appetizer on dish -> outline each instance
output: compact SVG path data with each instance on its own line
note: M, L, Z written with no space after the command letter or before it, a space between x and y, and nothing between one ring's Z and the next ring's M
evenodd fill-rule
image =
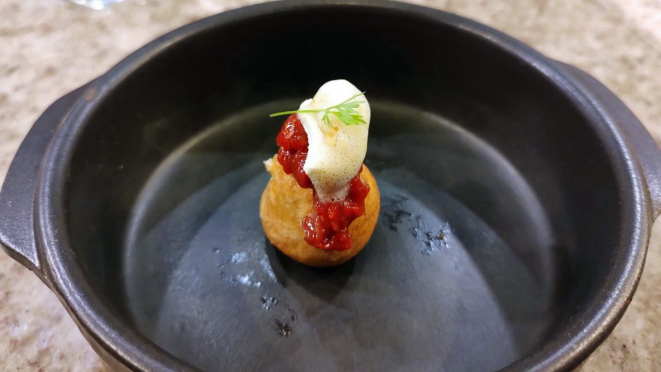
M282 252L293 259L307 265L321 267L338 265L354 257L366 244L371 236L376 224L380 206L379 193L374 177L363 163L366 154L370 116L370 107L363 93L346 80L334 80L324 84L312 99L305 100L300 106L299 110L277 113L270 116L288 115L276 139L279 149L278 154L264 163L272 177L262 195L260 203L260 216L266 236Z

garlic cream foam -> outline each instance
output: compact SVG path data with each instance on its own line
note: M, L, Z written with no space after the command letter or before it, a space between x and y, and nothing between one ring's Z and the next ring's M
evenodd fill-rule
M363 94L355 99L361 102L357 109L366 124L346 125L334 115L328 115L331 127L324 120L324 111L298 114L300 120L308 137L308 154L303 169L310 179L322 201L337 201L345 198L349 187L349 181L357 175L366 155L370 117L371 113L369 104ZM312 99L305 100L300 106L299 110L322 110L340 104L362 92L345 79L330 81L321 86Z

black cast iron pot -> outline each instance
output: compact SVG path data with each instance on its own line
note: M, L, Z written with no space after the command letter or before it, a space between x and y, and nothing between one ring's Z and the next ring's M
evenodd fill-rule
M116 369L155 371L213 370L270 371L411 371L568 370L583 361L613 329L631 300L643 267L651 224L661 208L660 150L641 124L613 94L584 72L549 59L504 34L460 17L416 6L380 1L298 1L253 6L207 18L166 35L140 49L99 78L55 102L35 124L16 155L0 195L0 236L8 253L33 271L57 294L95 350ZM357 258L334 269L315 269L301 266L278 253L265 238L258 217L258 199L268 179L261 162L276 152L275 137L283 120L266 114L296 107L325 81L345 77L367 93L373 112L367 164L376 176L382 196L380 221L369 244Z

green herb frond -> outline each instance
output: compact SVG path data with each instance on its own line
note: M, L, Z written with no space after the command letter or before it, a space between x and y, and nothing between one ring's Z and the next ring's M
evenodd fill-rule
M353 100L360 96L364 96L365 92L362 92L351 97L337 105L332 106L325 109L309 110L299 110L287 111L270 114L269 117L273 117L285 115L289 115L295 113L312 113L325 112L322 120L331 128L335 127L331 124L330 115L333 115L346 125L357 125L366 124L366 122L361 114L357 110L360 104L365 103L365 101L357 100Z

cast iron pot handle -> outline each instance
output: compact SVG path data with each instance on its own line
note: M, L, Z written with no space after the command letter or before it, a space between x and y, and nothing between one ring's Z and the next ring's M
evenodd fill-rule
M648 131L623 102L612 92L589 74L575 67L555 61L559 68L568 73L579 81L583 88L592 93L596 98L598 106L602 107L610 117L612 117L626 138L630 147L634 153L638 163L644 175L652 204L653 218L657 217L661 211L661 150Z
M76 101L80 98L88 84L69 93L54 102L37 120L20 146L9 169L0 193L0 241L8 255L37 274L42 280L46 281L42 269L36 246L33 221L35 193L40 167L48 147L57 129L67 116Z

